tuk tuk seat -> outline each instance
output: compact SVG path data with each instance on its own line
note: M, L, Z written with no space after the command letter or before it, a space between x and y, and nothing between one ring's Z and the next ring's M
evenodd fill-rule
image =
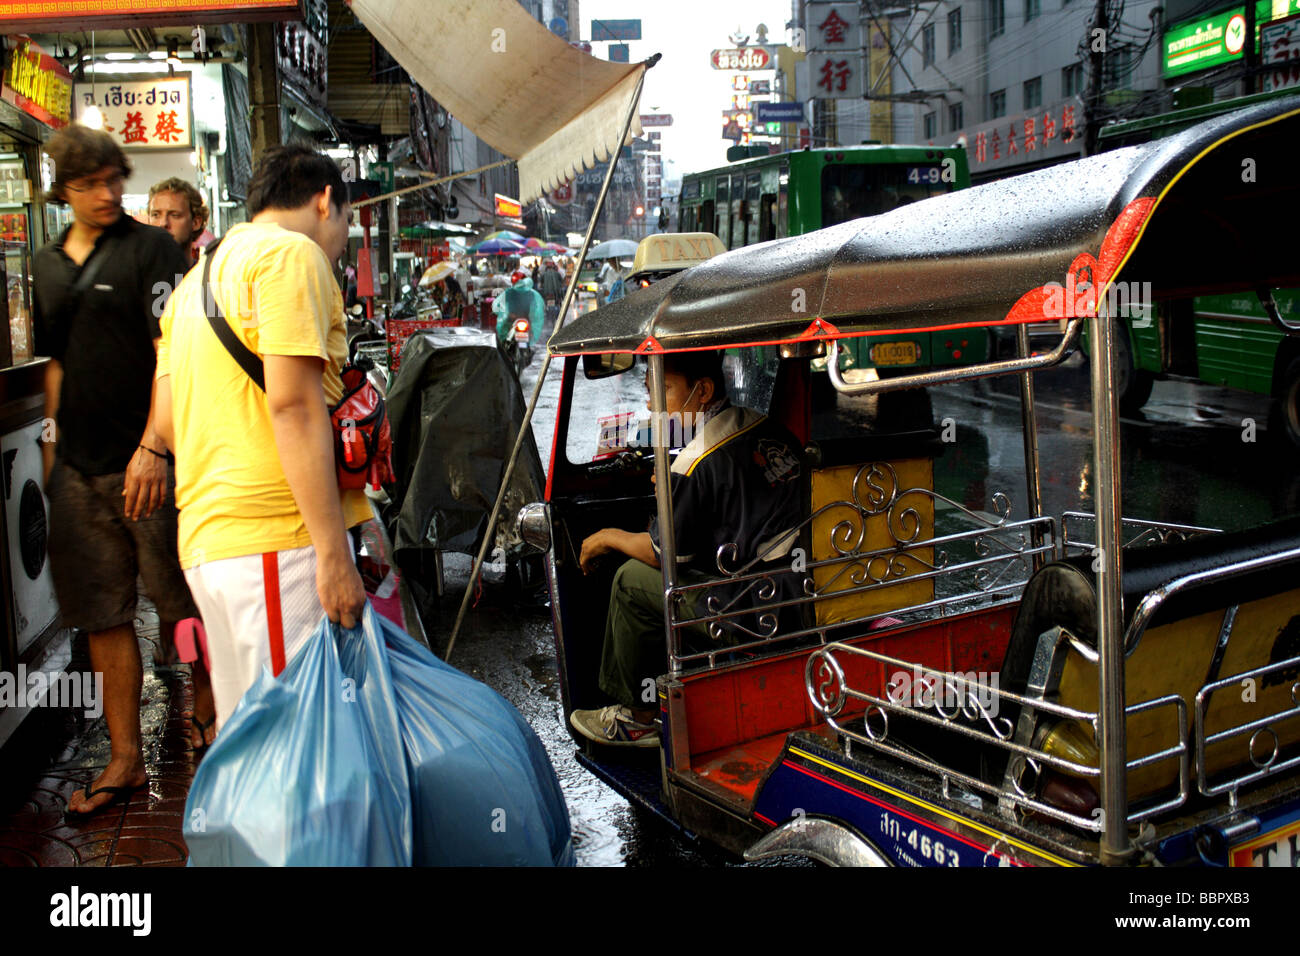
M1187 704L1190 723L1197 695L1205 684L1300 655L1300 558L1174 592L1155 613L1125 662L1126 695L1129 706L1170 694L1179 694ZM1052 654L1059 678L1045 696L1067 706L1094 713L1098 704L1097 666L1066 642L1040 646L1039 636L1059 626L1088 648L1097 647L1097 604L1091 555L1083 554L1039 568L1026 585L999 678L1004 689L1023 694L1037 654ZM1186 575L1300 547L1300 516L1249 529L1124 550L1121 556L1124 628L1128 627L1144 597ZM1254 696L1225 691L1211 697L1206 714L1205 735L1245 724L1266 714L1288 710L1293 676L1274 674L1260 681ZM1127 735L1129 760L1177 744L1177 726L1168 707L1129 715ZM1177 762L1173 758L1129 772L1129 800L1152 795L1177 783ZM1244 735L1210 744L1206 752L1207 777L1248 761ZM1300 721L1294 718L1274 725L1280 747L1300 741Z

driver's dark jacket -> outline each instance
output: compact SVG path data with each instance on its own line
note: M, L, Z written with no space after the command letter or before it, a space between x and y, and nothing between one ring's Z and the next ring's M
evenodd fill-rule
M718 579L736 573L754 563L746 573L772 569L781 596L792 597L798 590L797 576L789 571L801 517L801 463L798 440L779 424L753 410L728 406L708 421L681 452L671 468L675 544L678 566ZM728 601L745 589L739 586L710 590L710 594ZM657 518L649 530L656 555L661 555ZM750 588L742 606L753 607L758 588Z

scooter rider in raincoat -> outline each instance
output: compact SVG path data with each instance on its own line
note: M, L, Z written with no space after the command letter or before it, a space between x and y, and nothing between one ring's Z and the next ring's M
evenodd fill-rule
M536 336L540 333L545 316L545 305L541 294L534 289L532 281L525 273L518 271L512 275L512 287L496 297L493 303L493 310L497 317L497 335L500 345L508 351L510 343L514 341L514 322L521 317L529 321L527 348L531 350Z

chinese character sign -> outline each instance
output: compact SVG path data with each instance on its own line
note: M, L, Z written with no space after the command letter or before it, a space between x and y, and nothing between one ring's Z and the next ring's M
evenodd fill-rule
M190 76L186 75L112 83L85 84L78 84L74 97L75 114L78 119L92 105L98 105L105 118L104 129L126 149L170 149L192 147L194 143L192 125Z
M865 77L866 69L859 8L857 3L823 3L806 3L805 28L809 50L808 60L809 74L814 96L820 98L843 98L860 99L865 91Z

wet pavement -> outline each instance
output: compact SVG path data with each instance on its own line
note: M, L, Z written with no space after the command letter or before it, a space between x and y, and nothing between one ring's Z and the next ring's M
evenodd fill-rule
M185 798L196 764L182 715L190 704L186 670L154 671L157 618L143 611L139 627L146 664L143 725L151 786L128 803L74 827L62 823L62 809L68 795L108 761L104 724L58 711L34 712L0 756L0 865L179 865L186 855L180 829ZM1126 515L1227 529L1243 528L1300 510L1300 474L1294 453L1266 435L1268 398L1181 381L1158 382L1144 410L1121 421ZM686 839L652 815L637 809L575 762L575 746L564 725L549 609L522 609L510 604L502 567L488 567L480 598L468 616L452 663L496 689L519 709L545 744L568 801L578 862L583 866L743 866L736 857ZM996 490L1011 497L1013 520L1027 516L1018 391L1013 378L930 390L933 419L950 437L935 466L936 490L968 508L984 510ZM1092 511L1092 474L1087 364L1078 355L1061 368L1036 374L1044 512ZM469 556L446 556L446 595L425 626L436 652L444 648L469 573ZM559 362L553 364L533 422L537 446L549 456L560 380ZM841 397L833 414L842 425L868 422L877 412L873 399ZM624 408L638 409L645 403L640 374L623 375L616 388ZM593 391L577 414L588 429L612 407ZM543 361L540 348L522 379L529 396ZM574 436L570 442L591 443L591 435Z
M149 785L126 801L83 821L64 822L64 809L70 795L98 775L109 759L109 740L103 718L87 719L82 713L63 709L34 709L0 755L4 772L0 788L0 867L47 866L183 866L187 853L181 832L185 803L198 760L189 743L188 715L193 703L187 665L169 669L153 665L159 655L157 615L151 607L143 607L135 623L145 669L141 711L142 737L149 778ZM91 670L84 638L76 638L68 671Z

